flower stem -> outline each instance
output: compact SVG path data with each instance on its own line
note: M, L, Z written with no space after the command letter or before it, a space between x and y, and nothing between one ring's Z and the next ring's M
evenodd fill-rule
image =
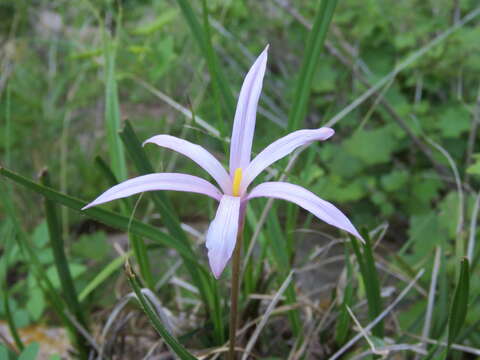
M229 326L229 350L227 360L235 360L235 351L236 335L238 316L238 299L239 291L240 267L241 255L243 239L243 228L244 223L242 220L239 227L235 249L233 254L232 267L232 276L231 299L230 319Z

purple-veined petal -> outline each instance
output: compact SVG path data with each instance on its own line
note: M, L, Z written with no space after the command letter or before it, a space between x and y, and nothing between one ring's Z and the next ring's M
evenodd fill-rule
M236 168L245 168L248 164L250 160L251 150L256 118L257 107L262 87L267 61L268 45L257 59L250 69L245 78L238 99L231 139L230 154L230 173L232 177Z
M152 143L162 147L170 149L179 153L191 159L211 175L219 185L225 193L230 194L232 190L231 180L225 169L222 165L212 154L202 147L180 138L168 135L156 135L146 140L143 144Z
M246 191L249 184L265 169L273 163L289 154L299 147L315 141L319 141L326 140L334 135L334 130L327 127L321 127L323 128L308 130L299 130L291 133L277 140L269 145L254 158L244 171L241 187L242 191Z
M218 279L223 271L227 263L231 257L235 247L238 232L239 222L240 205L241 201L240 197L236 197L228 195L224 195L221 199L215 218L210 224L206 236L206 245L208 252L209 263L214 276Z
M119 184L114 186L106 191L82 209L82 210L104 203L114 200L130 196L131 195L149 191L164 190L169 190L199 193L209 196L219 201L222 195L218 188L202 178L186 174L178 173L155 173L141 176L127 180Z
M313 193L302 187L294 184L283 182L265 182L252 189L247 198L248 199L259 197L265 197L276 198L286 200L294 203L310 212L317 217L329 224L346 231L363 241L363 239L351 222L340 210L330 203L320 198Z

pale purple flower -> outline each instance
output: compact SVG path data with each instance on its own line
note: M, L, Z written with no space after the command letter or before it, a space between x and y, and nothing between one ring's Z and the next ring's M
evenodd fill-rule
M158 135L146 140L143 144L150 143L173 150L188 157L209 173L220 188L196 176L180 173L160 173L145 175L125 181L109 189L89 204L84 209L131 195L148 191L163 190L172 190L198 193L207 195L219 201L217 212L207 231L206 242L210 266L215 277L219 278L234 250L240 224L243 220L246 205L249 200L259 197L268 197L286 200L294 203L307 210L320 219L361 239L360 235L346 216L334 206L301 186L285 182L265 182L248 191L249 185L259 174L273 163L289 154L299 147L312 142L330 138L334 133L333 129L324 127L317 129L295 131L279 139L268 146L252 160L250 158L256 118L256 111L266 68L268 45L255 62L247 74L241 89L236 110L230 148L230 167L228 173L217 159L202 147L179 138L168 135Z

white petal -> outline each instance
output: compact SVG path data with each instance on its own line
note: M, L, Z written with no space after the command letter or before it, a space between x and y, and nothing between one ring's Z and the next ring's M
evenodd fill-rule
M186 174L178 173L158 173L145 175L127 180L119 184L114 186L106 191L82 209L83 210L97 205L144 192L158 190L169 190L191 192L205 194L219 201L222 195L218 188L207 181L198 177Z
M206 237L206 246L208 250L208 256L211 269L215 277L218 279L223 271L227 263L231 257L235 247L238 232L239 222L240 203L241 201L239 197L224 195L221 199L215 218L210 224Z
M223 166L212 154L202 147L180 138L168 135L156 135L144 142L143 145L147 143L152 143L162 147L170 149L179 153L189 158L196 163L211 175L219 185L225 193L229 194L232 190L232 187L230 178Z
M322 141L327 139L334 135L334 130L327 127L321 127L323 128L307 130L306 129L293 132L275 141L268 146L256 156L244 171L244 175L241 186L242 191L246 191L248 186L262 171L275 162L289 154L299 147L310 143L314 141Z
M231 138L230 155L230 173L232 177L236 168L245 168L248 164L250 160L251 150L255 126L257 107L263 83L263 79L266 69L268 45L257 59L250 69L245 78L239 96L234 120L234 124Z
M265 182L252 189L247 199L251 199L257 197L266 197L282 199L292 202L307 210L320 219L333 226L346 231L363 241L363 239L351 222L343 213L332 204L320 198L313 193L302 187L294 184L283 182Z

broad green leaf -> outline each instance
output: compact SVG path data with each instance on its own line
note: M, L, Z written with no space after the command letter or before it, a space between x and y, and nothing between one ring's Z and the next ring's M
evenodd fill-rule
M80 276L86 272L87 268L85 265L79 263L70 262L68 265L69 271L71 275L72 279L78 278ZM56 267L52 265L52 266L47 269L46 273L52 284L58 290L61 286L61 281L58 274Z
M443 244L447 239L447 236L445 232L442 228L437 214L434 212L429 212L424 214L416 215L410 217L410 225L408 230L409 238L409 243L413 246L413 251L409 254L408 258L414 263L423 258L431 256L434 250L435 246Z
M466 132L470 129L471 123L471 116L469 112L463 105L458 105L450 104L447 106L443 106L438 113L439 116L437 128L438 127L444 137L449 138L458 138L462 133Z
M40 347L38 343L34 342L34 343L29 344L22 352L18 358L18 360L36 360Z
M32 240L35 246L39 248L43 247L44 246L48 243L49 239L47 223L46 221L42 221L39 225L36 226L33 233Z
M405 189L407 182L409 178L409 174L407 170L395 170L381 177L381 183L383 187L386 191L392 192L400 190Z
M15 359L17 356L13 353L6 347L2 344L0 344L0 359L5 360L15 360Z
M351 156L355 157L368 165L375 165L390 162L392 153L396 150L397 145L397 141L392 132L390 127L385 126L369 130L362 130L358 131L349 139L344 142L344 146Z
M100 261L106 259L111 248L107 240L107 235L103 231L99 231L89 234L84 234L79 237L71 246L72 254L84 258L84 259Z
M38 321L43 313L45 309L46 305L43 293L39 288L34 288L29 290L29 295L28 300L26 306L33 321Z

